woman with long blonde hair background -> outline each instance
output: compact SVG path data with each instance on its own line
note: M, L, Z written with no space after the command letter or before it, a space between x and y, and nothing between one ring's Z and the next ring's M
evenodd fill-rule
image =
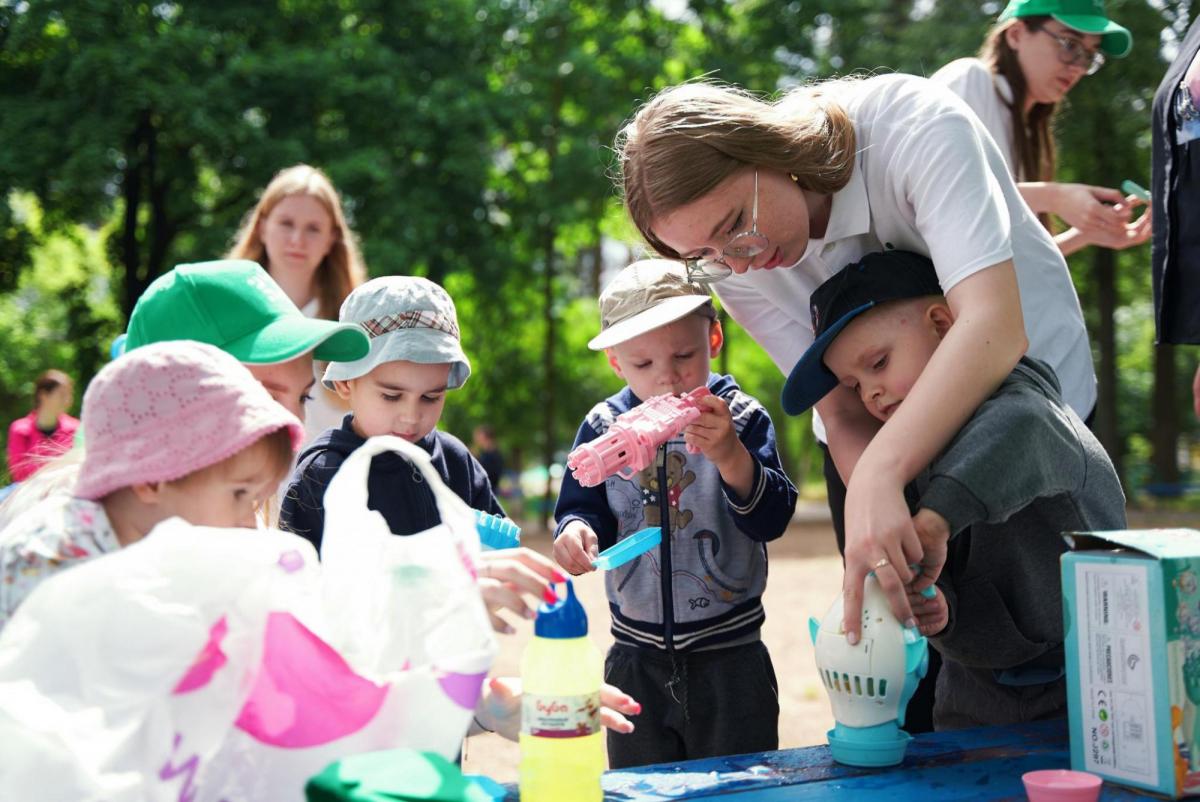
M340 196L325 172L306 164L298 164L279 171L264 190L257 204L244 218L228 257L253 260L260 263L307 317L337 321L340 305L353 289L366 280L366 272L358 243L346 220ZM309 440L326 429L339 426L346 410L344 403L317 381L305 418L306 432ZM315 367L318 376L324 371L324 364Z

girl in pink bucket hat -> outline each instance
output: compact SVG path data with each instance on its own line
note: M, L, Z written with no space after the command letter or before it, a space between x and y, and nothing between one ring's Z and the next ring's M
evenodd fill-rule
M304 435L300 421L277 402L234 357L211 345L190 341L173 341L144 346L107 365L88 386L83 402L82 420L87 433L87 450L72 494L54 494L18 516L0 535L0 629L36 584L61 570L136 542L160 522L176 515L195 525L222 527L254 527L258 508L276 492Z

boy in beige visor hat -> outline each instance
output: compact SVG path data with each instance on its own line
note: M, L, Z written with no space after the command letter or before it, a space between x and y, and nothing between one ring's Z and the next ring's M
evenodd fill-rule
M575 446L603 436L616 418L651 397L667 393L679 395L705 385L712 394L700 400L704 412L677 437L660 446L655 463L629 480L613 474L600 485L584 488L570 475L565 475L556 509L555 559L575 575L594 570L590 561L600 552L645 527L662 527L661 546L608 572L605 578L615 642L606 659L606 679L640 700L644 705L635 732L608 740L610 766L616 768L776 749L779 741L777 684L769 655L760 638L767 567L766 542L782 536L794 510L797 492L780 465L772 422L760 403L740 389L732 377L710 373L709 364L723 346L723 332L707 291L687 281L682 263L647 259L626 267L600 296L602 329L588 347L605 351L611 367L628 385L592 408L578 430Z

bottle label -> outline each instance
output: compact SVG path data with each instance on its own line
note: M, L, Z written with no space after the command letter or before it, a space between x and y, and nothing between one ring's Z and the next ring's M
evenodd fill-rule
M530 736L559 738L580 737L594 734L600 731L600 700L598 691L587 695L554 696L525 693L522 699L522 731Z

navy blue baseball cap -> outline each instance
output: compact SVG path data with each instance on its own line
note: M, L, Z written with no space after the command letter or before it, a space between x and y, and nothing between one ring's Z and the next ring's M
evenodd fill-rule
M856 317L877 305L890 301L944 294L933 264L929 257L906 251L890 250L866 254L860 261L850 264L822 284L811 296L810 305L815 340L791 370L781 394L782 409L789 415L798 415L812 407L837 386L838 380L823 361L824 353L845 327Z

